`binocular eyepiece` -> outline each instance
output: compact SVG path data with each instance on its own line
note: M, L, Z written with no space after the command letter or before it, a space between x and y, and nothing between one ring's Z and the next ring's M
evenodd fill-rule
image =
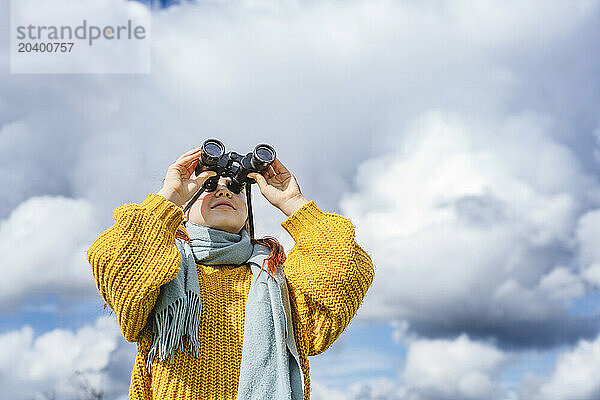
M205 171L215 171L216 175L208 179L203 186L205 191L215 191L220 177L229 177L232 179L228 183L228 189L237 194L242 190L247 183L252 184L255 180L246 176L252 172L263 173L276 158L276 153L273 147L267 144L260 144L255 147L253 151L243 155L232 151L227 153L225 151L225 147L222 142L216 139L208 139L201 145L201 155L195 169L196 176Z

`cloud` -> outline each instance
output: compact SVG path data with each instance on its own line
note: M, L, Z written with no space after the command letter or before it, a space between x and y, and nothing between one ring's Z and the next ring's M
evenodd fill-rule
M492 344L470 339L467 335L463 334L451 339L408 339L406 343L407 351L406 359L398 371L398 380L387 377L367 378L363 377L341 389L335 388L320 377L315 379L314 390L315 400L331 398L336 399L361 400L428 400L479 399L483 400L504 399L508 392L498 383L503 369L515 356L498 349ZM335 375L337 369L330 372Z
M381 378L367 379L352 384L344 390L335 389L327 386L317 380L311 380L312 391L311 398L315 400L406 400L406 391L398 386L398 382L382 376Z
M523 64L513 66L511 56L523 51L538 55L558 38L567 37L593 16L597 1L558 1L551 6L541 1L495 4L487 2L475 7L466 2L441 1L436 3L351 1L340 4L325 2L226 2L209 7L200 3L187 3L154 13L152 25L153 74L149 76L94 75L90 76L18 76L5 74L0 77L1 103L7 106L0 111L2 162L0 185L14 189L3 194L0 218L22 201L36 193L86 198L104 210L102 220L108 222L108 208L158 190L167 167L177 156L209 137L220 136L232 150L245 151L261 141L273 143L286 163L297 173L307 194L318 198L325 207L334 208L349 183L357 163L381 151L389 139L385 124L390 117L407 118L436 106L474 113L495 113L509 97L538 81L522 81ZM499 50L495 56L487 54L491 46ZM40 176L38 166L44 166L44 180ZM67 110L70 119L57 118ZM122 7L133 7L132 2L122 2Z
M600 223L600 210L591 210L581 217L578 223L576 232L579 248L579 260L582 267L582 274L586 281L600 289L600 251L597 244L597 239L600 234L600 230L598 227Z
M433 336L464 331L480 336L494 336L509 345L544 346L594 336L598 326L597 318L575 320L567 313L572 300L587 294L585 280L577 270L575 261L577 252L573 232L581 216L593 205L600 192L597 182L583 169L574 153L547 133L550 123L546 118L533 114L518 115L494 125L453 113L433 111L421 116L400 130L395 148L379 158L364 162L358 169L357 182L365 182L359 191L345 195L341 203L344 213L355 223L359 237L368 246L379 269L362 317L384 319L393 318L406 319L418 333Z
M108 400L128 391L129 384L128 375L110 373L115 367L115 361L127 362L132 365L133 359L132 346L124 344L114 318L100 317L91 324L86 324L75 331L56 329L35 337L33 329L28 324L17 330L0 335L0 391L3 397L17 400L43 396L49 396L53 394L62 399L78 399L82 394L82 385L88 385L93 389L103 391Z
M0 262L3 278L0 287L0 312L18 308L21 303L44 298L49 294L54 294L66 302L96 297L97 291L85 253L98 231L97 217L91 204L83 199L78 200L62 197L40 196L31 198L19 204L6 219L0 222Z
M347 400L348 398L344 392L340 390L330 388L322 384L318 381L313 381L311 378L311 397L315 400Z
M600 373L600 336L594 340L589 341L585 340L580 341L575 348L563 352L557 359L550 377L544 377L528 374L524 380L522 391L524 400L590 400L597 399L600 395L600 383L597 378Z
M408 399L490 399L499 398L501 391L497 383L497 379L502 365L507 360L507 356L501 351L490 345L473 341L464 334L453 340L417 340L411 343L408 349L406 365L402 373L402 379L406 382Z

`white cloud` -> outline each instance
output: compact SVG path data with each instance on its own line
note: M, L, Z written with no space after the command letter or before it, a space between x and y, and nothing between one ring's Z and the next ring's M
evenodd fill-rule
M102 75L63 77L2 75L0 79L5 107L0 111L2 162L0 186L14 189L4 193L0 218L21 201L39 192L85 197L105 209L133 199L141 201L146 193L157 190L169 162L207 137L220 136L232 148L242 151L261 141L273 143L289 166L299 175L308 194L333 208L347 184L357 161L381 150L376 141L387 142L387 131L379 129L392 114L399 118L410 117L436 106L493 113L511 90L517 90L525 83L504 61L515 51L525 49L535 54L557 38L571 34L593 14L597 1L522 2L482 3L475 7L468 2L362 2L235 2L210 6L189 2L152 15L153 75L143 76ZM501 53L492 58L486 51L501 44ZM40 165L45 169L44 180L38 173ZM464 86L465 77L477 85ZM72 118L57 118L67 112Z
M343 389L336 389L328 386L317 380L313 381L311 378L311 388L312 386L311 397L314 400L346 400L408 400L406 390L399 386L399 382L386 377L377 377L379 378L365 379L354 383Z
M571 299L580 297L585 294L585 286L582 278L571 271L567 268L558 266L540 280L538 287L546 292L552 297L559 299Z
M487 46L504 44L508 42L512 44L516 41L526 38L551 38L569 31L573 24L579 23L587 17L597 6L597 1L558 1L553 3L551 8L542 0L536 0L520 3L515 0L499 3L492 0L486 0L475 3L464 0L451 2L444 2L443 12L455 21L458 31L471 37L473 41Z
M590 266L583 271L583 276L586 280L587 281L592 284L596 287L600 287L600 264L595 263Z
M453 329L470 329L492 325L506 325L523 321L555 320L558 312L564 319L570 300L585 294L583 279L573 268L562 263L572 261L574 246L573 232L579 217L590 205L589 199L600 194L598 184L584 170L571 150L548 134L549 121L533 114L516 116L493 125L477 119L434 110L420 117L399 132L396 148L379 158L366 161L360 167L355 181L362 182L359 191L344 196L341 207L357 227L359 238L367 244L379 269L362 315L371 318L408 318L412 325L424 324L434 330L448 325L448 319L454 319Z
M399 370L397 380L382 376L377 378L359 379L340 390L340 384L330 383L316 375L313 389L315 400L326 399L371 400L432 400L477 399L484 400L503 399L510 393L499 382L500 375L505 365L513 359L513 354L502 351L491 344L472 340L467 335L463 334L453 339L416 339L410 338L406 340L407 353L405 362Z
M467 335L462 335L454 340L417 340L411 343L408 349L406 365L402 373L402 377L407 387L408 399L426 399L430 398L443 399L490 399L499 398L500 390L497 384L497 376L503 363L507 361L507 355L491 345L470 340Z
M120 336L120 331L113 317L100 317L93 324L85 325L74 331L62 329L56 329L35 337L33 329L26 325L17 330L0 334L0 394L4 397L17 400L26 399L51 393L62 399L77 399L82 394L80 385L86 382L94 388L102 390L108 399L128 390L129 376L122 376L116 380L111 378L109 369L111 357L124 351L122 347L126 346ZM130 354L130 365L134 365L130 346L127 350Z
M344 391L328 387L317 380L311 380L311 398L314 400L347 400L348 398Z
M596 209L589 211L579 219L576 232L579 248L579 256L583 271L583 275L585 280L599 288L600 286L600 250L597 239L600 235L600 210Z
M0 310L18 309L20 303L30 300L43 299L45 295L52 293L64 299L70 300L96 296L97 291L85 252L99 231L93 207L89 202L61 197L41 196L31 198L23 202L11 212L7 219L0 221L0 268L3 278L0 284Z
M523 399L528 400L594 400L600 396L600 382L597 378L600 374L600 337L592 341L581 340L573 349L564 352L558 356L551 376L547 378L528 376L524 383L523 394Z

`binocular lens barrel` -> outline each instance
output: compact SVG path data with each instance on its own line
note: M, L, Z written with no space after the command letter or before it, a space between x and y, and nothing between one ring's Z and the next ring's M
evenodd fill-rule
M253 168L259 171L263 171L267 169L270 164L274 161L276 157L276 153L274 149L270 145L264 144L259 144L254 148L253 156L251 161Z
M219 140L213 139L208 139L203 143L201 151L201 156L203 164L208 166L212 166L216 164L220 158L225 152L225 146Z

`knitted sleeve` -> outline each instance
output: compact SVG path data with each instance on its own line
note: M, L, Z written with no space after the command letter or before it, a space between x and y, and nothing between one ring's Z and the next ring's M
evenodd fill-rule
M175 243L174 235L177 228L183 219L183 212L178 206L159 195L152 193L140 204L127 204L114 209L115 224L100 235L93 243L87 252L87 257L98 289L102 297L115 313L124 337L128 342L135 342L146 323L147 318L157 299L160 286L175 278L180 268L181 257Z
M308 350L308 356L318 355L324 351L338 338L358 309L374 277L374 269L371 258L354 240L355 232L351 221L339 215L323 212L315 205L314 201L310 201L286 219L281 225L293 238L295 243L284 264L284 271L289 289L293 310L294 328L296 340L301 340Z

